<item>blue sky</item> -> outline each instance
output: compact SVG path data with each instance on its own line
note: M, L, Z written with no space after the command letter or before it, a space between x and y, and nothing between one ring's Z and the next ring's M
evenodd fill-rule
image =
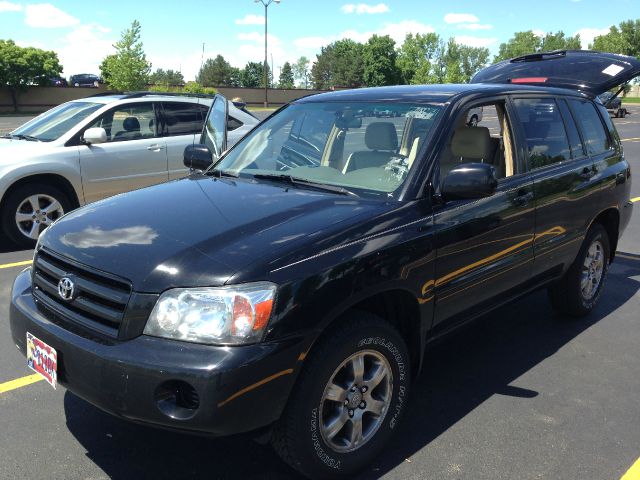
M263 57L264 27L264 7L252 0L186 0L168 2L141 0L95 2L84 0L54 0L50 3L31 3L21 0L0 0L0 39L14 39L19 44L55 50L63 63L65 76L77 73L97 73L102 58L113 51L112 45L133 19L142 23L142 38L147 55L154 68L180 69L187 80L194 78L200 65L203 42L206 58L221 54L234 65L240 67L250 60L261 61ZM487 47L493 52L516 31L531 30L542 32L562 30L572 35L579 31L586 42L607 30L609 26L638 16L638 0L610 0L605 4L595 0L538 0L525 2L497 0L459 0L454 2L425 0L393 0L360 2L348 0L282 0L280 4L273 3L269 8L269 50L277 74L284 61L294 61L303 54L313 60L321 45L346 37L365 42L372 33L389 34L399 43L407 33L437 32L445 38L456 37L460 43Z

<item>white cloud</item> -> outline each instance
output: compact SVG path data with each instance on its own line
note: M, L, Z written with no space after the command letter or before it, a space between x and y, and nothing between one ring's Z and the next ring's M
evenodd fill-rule
M483 30L489 30L493 29L493 25L487 24L471 23L467 23L469 24L463 23L465 24L460 24L459 23L458 28L463 29L474 31Z
M22 11L23 8L21 4L14 3L7 1L0 1L0 13L5 12L17 12Z
M265 17L261 15L248 14L241 19L236 19L234 24L241 25L264 25L265 21Z
M30 4L25 7L25 24L34 28L51 28L68 27L76 25L81 21L52 5L47 3L42 4Z
M478 23L479 19L475 15L466 13L447 13L444 18L445 23L449 24L472 23Z
M67 77L74 74L83 73L89 73L100 74L99 65L106 56L114 52L113 44L116 40L110 36L111 30L95 23L81 25L74 29L53 44L61 46L53 49L58 53L60 61L64 68L64 75Z
M384 3L380 3L375 5L371 5L363 3L357 4L346 4L341 7L342 12L348 14L356 13L357 14L376 14L385 13L389 11L389 7Z
M589 48L589 44L592 44L595 38L598 36L604 35L608 33L610 29L609 27L606 28L583 28L576 31L574 34L574 36L579 33L581 41L581 48L585 49Z
M325 46L332 41L326 37L316 36L309 37L302 37L294 40L293 43L296 48L301 50L306 49L317 50L319 51L321 47Z
M540 38L541 38L545 37L546 33L546 32L540 29L533 29L532 32L534 35Z
M471 36L466 36L456 36L455 41L460 44L475 47L488 47L496 43L499 40L496 38L491 38Z

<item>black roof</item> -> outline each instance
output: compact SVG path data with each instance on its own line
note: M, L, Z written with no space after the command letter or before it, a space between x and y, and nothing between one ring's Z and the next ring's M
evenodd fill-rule
M341 90L307 96L297 100L293 103L327 102L332 101L361 101L384 102L440 102L444 103L450 101L453 97L471 95L481 93L485 95L512 93L534 93L579 96L583 97L586 95L573 90L549 87L543 87L523 85L501 84L446 84L424 85L404 85Z

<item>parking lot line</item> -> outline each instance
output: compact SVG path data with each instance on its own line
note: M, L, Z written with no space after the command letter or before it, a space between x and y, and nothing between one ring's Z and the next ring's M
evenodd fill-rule
M40 381L45 379L39 374L34 374L5 382L0 384L0 394L26 386Z
M620 480L640 480L640 457L629 469L621 478Z
M640 137L632 137L634 138L621 139L621 142L626 142L631 141L635 142L636 141L640 141Z
M32 263L32 260L28 260L24 261L16 262L4 264L0 264L0 269L5 269L15 267L28 265Z
M640 201L640 197L634 197L636 198L631 198L630 201L635 203L636 202Z

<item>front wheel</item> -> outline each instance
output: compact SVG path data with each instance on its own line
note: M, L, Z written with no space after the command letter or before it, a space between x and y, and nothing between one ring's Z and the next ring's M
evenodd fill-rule
M71 209L71 202L63 192L52 186L42 184L32 183L20 186L11 192L5 200L1 213L3 229L8 237L15 243L22 247L29 248L34 247L40 232Z
M308 359L281 419L273 432L272 443L278 454L295 469L309 478L339 478L356 473L372 461L386 445L397 426L408 400L410 377L408 352L402 337L387 323L378 317L367 312L355 312L347 317L339 329L328 334L313 350Z
M574 262L559 282L549 288L549 294L553 307L562 313L577 317L586 315L594 308L598 301L602 292L608 271L610 256L610 246L608 234L602 225L594 224L589 231Z

